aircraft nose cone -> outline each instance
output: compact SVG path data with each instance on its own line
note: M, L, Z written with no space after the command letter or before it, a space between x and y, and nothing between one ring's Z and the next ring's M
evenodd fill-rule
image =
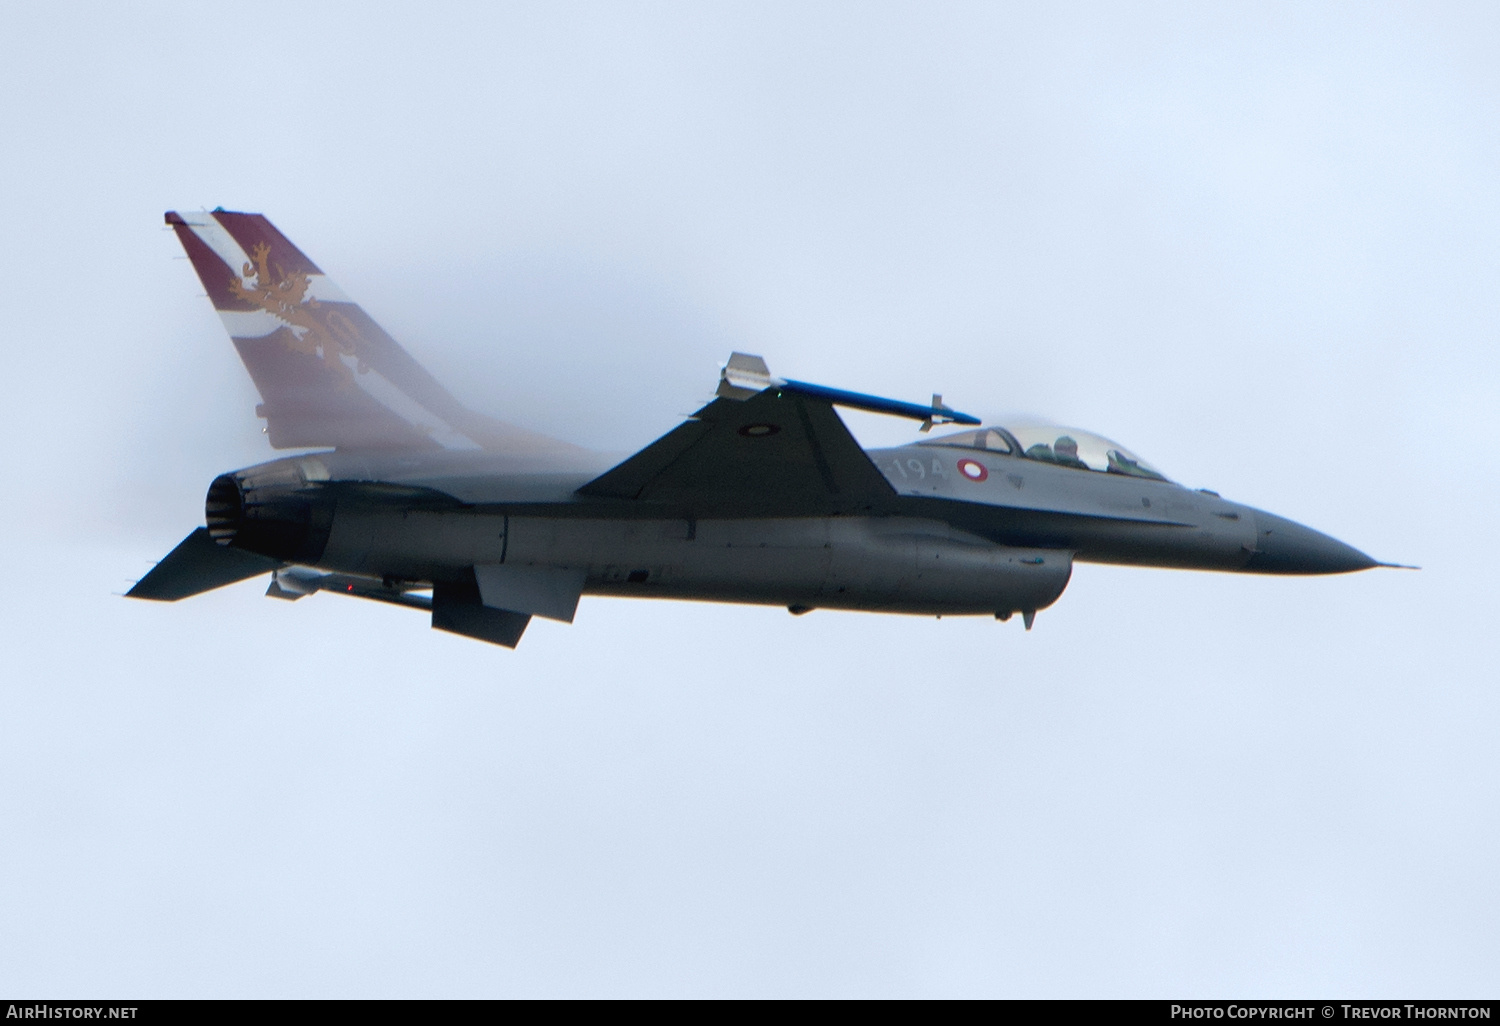
M1243 571L1273 574L1335 574L1365 570L1378 565L1377 561L1356 549L1329 536L1287 519L1256 510L1257 534L1256 551L1243 567Z

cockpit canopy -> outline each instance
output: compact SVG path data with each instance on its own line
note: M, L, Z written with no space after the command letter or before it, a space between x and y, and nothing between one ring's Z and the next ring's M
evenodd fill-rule
M1080 470L1088 470L1165 481L1169 480L1152 466L1115 442L1086 431L1053 425L1020 425L1008 428L996 425L922 441L918 445L945 446L981 450L1024 458Z

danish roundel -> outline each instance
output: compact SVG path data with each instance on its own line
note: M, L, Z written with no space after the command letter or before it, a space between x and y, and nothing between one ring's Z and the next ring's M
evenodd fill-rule
M957 467L961 475L968 480L976 482L984 482L988 476L988 470L984 465L974 460L965 458L958 461Z

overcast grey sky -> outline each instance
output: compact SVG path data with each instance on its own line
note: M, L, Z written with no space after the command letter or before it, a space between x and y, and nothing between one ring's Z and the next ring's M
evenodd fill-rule
M0 992L58 996L963 995L1493 995L1500 983L1500 780L1495 541L1500 230L1500 17L1494 4L775 4L17 5L0 10L0 339L7 368L0 518L9 584L0 600ZM198 523L213 474L268 458L249 383L160 214L213 205L264 212L464 400L488 412L608 451L641 447L706 398L730 349L764 353L774 373L996 415L1037 413L1116 437L1181 481L1303 521L1383 558L1425 567L1303 581L1084 566L1029 636L1012 623L585 599L573 626L537 621L514 654L429 629L419 614L330 596L269 603L255 581L170 607L115 597ZM868 442L907 439L911 425L859 418Z

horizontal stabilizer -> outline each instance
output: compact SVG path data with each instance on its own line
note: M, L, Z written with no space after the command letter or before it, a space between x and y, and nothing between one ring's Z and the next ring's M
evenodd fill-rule
M528 614L484 606L477 582L471 572L468 581L435 583L433 591L431 626L436 629L458 634L510 648L516 647L531 618Z
M284 565L281 561L233 547L219 545L211 537L207 528L198 528L178 545L127 593L126 597L162 601L175 601L276 570Z

